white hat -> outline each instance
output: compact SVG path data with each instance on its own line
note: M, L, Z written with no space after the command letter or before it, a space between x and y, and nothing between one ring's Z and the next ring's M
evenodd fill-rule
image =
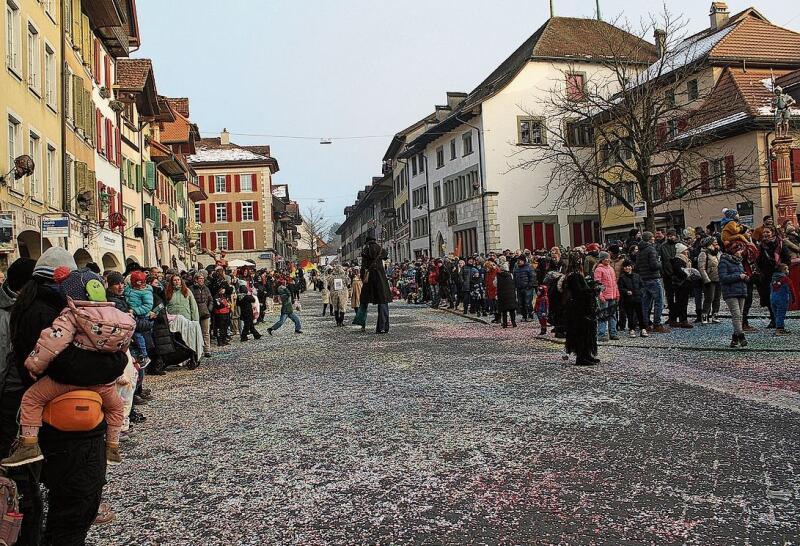
M681 243L677 243L675 247L676 249L676 254L680 254L688 250L688 248L685 244Z

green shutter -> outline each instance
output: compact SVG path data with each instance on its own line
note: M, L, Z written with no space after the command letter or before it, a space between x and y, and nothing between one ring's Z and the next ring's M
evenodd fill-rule
M178 219L178 223L177 221L178 227L178 232L185 235L186 233L186 219L182 217Z
M155 191L156 185L156 172L155 163L151 161L145 162L145 175L144 186L147 190L151 192Z
M142 191L142 186L141 165L136 163L135 168L135 188L138 194Z

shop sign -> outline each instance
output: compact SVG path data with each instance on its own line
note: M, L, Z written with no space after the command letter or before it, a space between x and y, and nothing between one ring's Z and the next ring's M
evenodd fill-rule
M121 247L120 240L118 234L112 233L104 230L99 233L98 239L98 247L110 250L119 250Z
M259 259L264 260L273 260L273 253L269 252L265 253L263 253L259 255Z

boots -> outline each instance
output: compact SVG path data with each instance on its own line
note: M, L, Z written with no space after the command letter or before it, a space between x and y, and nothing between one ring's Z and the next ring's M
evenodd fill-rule
M119 448L119 443L112 443L108 442L106 446L106 456L107 464L112 466L119 465L122 461Z
M747 340L745 338L744 333L738 335L739 345L742 347L746 347L748 344Z
M38 461L43 460L44 458L39 446L37 437L21 437L15 443L9 456L0 462L0 466L7 467L14 467L26 465Z
M737 334L733 334L732 337L730 345L731 349L732 348L738 347L739 343L739 337Z
M546 319L540 319L540 331L539 335L542 336L547 334L547 323Z

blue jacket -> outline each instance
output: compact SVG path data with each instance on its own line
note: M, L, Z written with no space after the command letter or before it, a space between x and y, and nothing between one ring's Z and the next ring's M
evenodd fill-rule
M515 285L516 289L534 289L537 285L537 281L535 272L530 264L526 263L522 266L518 266L515 271L514 274Z
M140 290L134 289L129 285L127 285L124 290L124 295L127 302L134 314L139 317L147 315L153 308L153 294L152 287L146 285L144 289Z
M742 297L747 297L747 285L745 281L741 279L741 275L745 272L741 260L736 260L729 254L726 253L721 256L719 263L719 277L721 285L723 299Z

